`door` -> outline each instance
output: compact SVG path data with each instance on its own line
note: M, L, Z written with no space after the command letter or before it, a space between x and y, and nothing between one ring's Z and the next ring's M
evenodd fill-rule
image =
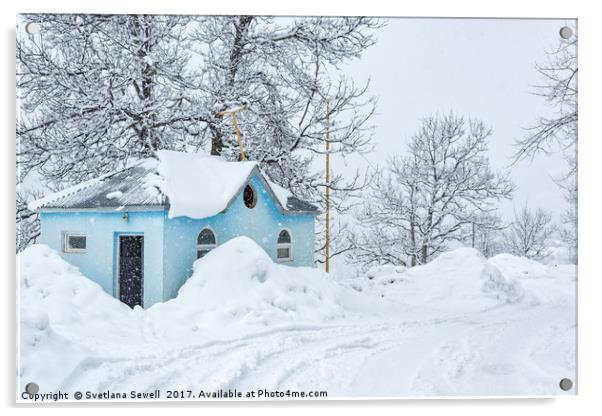
M131 235L133 236L119 236L119 300L133 308L136 305L143 306L143 236Z

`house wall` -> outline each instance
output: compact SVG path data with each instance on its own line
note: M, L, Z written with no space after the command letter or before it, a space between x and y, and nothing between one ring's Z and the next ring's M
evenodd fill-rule
M92 211L64 212L44 211L40 213L41 223L41 233L40 242L49 246L58 252L66 261L79 268L83 274L100 285L106 292L116 297L118 288L117 283L118 247L116 243L120 234L144 234L144 278L143 301L145 309L155 303L163 301L163 228L165 216L165 211L129 211L129 221L123 220L123 212L107 211ZM86 253L66 253L63 249L64 232L81 232L87 236L87 246Z
M165 300L175 297L179 288L192 273L192 265L196 259L197 236L204 227L210 226L216 235L218 245L238 236L247 236L255 241L276 261L277 238L280 231L285 228L291 233L293 245L293 260L282 264L297 266L314 266L314 215L283 215L275 202L255 173L249 181L257 193L257 204L251 210L244 205L242 191L232 203L227 211L208 218L199 220L182 217L165 220L164 234L165 250L165 259L164 263L165 279L163 287Z

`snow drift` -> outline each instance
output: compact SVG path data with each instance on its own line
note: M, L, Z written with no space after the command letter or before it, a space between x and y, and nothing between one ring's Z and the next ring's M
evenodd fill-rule
M180 289L177 297L171 301L151 307L148 311L151 315L168 317L194 329L220 327L235 323L269 325L274 323L307 321L312 322L322 322L344 316L344 310L341 302L341 289L328 279L326 274L314 268L304 267L292 267L274 263L265 251L248 237L237 237L219 246L194 263L192 275Z
M402 268L378 268L370 270L367 276L372 281L362 278L363 291L378 290L381 295L411 306L463 311L481 309L500 304L517 302L523 297L524 291L519 282L512 278L507 278L477 250L470 248L460 248L442 254L427 265L417 266L406 270Z
M503 272L506 277L520 282L527 292L530 303L545 303L562 304L576 296L577 266L572 264L565 264L545 265L536 261L506 253L500 254L490 259L489 262Z
M26 380L45 380L51 385L59 386L62 375L74 370L89 352L85 344L98 344L101 348L110 346L110 342L103 343L116 338L124 340L138 332L130 319L131 311L128 307L104 292L100 286L81 275L78 269L65 262L56 252L44 245L34 245L29 247L18 256L17 264L20 275L19 334L20 377ZM78 342L73 342L74 337L78 337Z
M428 265L409 269L382 267L372 270L369 277L338 282L315 268L295 268L273 263L266 253L250 239L241 236L223 244L195 263L194 273L173 300L147 309L130 309L106 293L45 245L33 245L17 256L20 286L18 392L30 381L37 381L43 391L116 391L193 388L286 389L325 389L334 396L367 396L517 394L558 394L558 379L575 376L575 267L549 267L505 254L488 261L473 249L459 249L442 255ZM523 293L537 293L540 302L523 302Z

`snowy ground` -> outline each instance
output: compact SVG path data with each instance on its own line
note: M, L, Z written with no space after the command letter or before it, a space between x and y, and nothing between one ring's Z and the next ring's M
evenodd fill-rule
M39 384L41 391L151 391L155 389L200 390L326 390L329 397L374 396L383 397L449 395L543 395L574 394L577 389L564 393L557 386L564 376L576 380L576 317L575 312L576 268L568 265L548 266L506 254L487 260L473 249L459 249L444 254L428 265L411 269L381 267L359 278L334 281L318 270L307 268L291 268L274 263L252 240L242 237L223 244L195 264L195 272L173 301L133 311L109 296L46 246L32 246L18 257L20 276L20 332L19 393L30 380Z

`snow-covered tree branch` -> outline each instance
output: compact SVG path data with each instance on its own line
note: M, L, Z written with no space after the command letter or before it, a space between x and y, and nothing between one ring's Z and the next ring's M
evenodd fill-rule
M159 149L192 151L203 150L233 161L240 157L231 118L223 112L239 106L245 108L237 114L246 156L258 162L267 176L299 197L323 206L325 182L322 164L314 163L324 157L326 130L330 131L331 152L340 154L361 153L371 150L372 128L370 122L377 100L369 95L368 84L358 85L343 76L340 65L357 58L376 41L374 31L384 25L381 20L361 17L276 19L270 17L250 16L65 15L26 15L41 26L41 31L34 35L20 34L17 43L17 90L19 105L17 161L22 180L34 171L53 188L61 188L122 167L134 159L152 156ZM333 211L342 212L350 208L349 195L366 187L368 179L359 173L349 178L334 174L331 182Z
M532 158L537 154L543 153L547 154L556 150L561 151L568 165L568 170L556 180L565 194L565 199L569 206L565 211L562 218L564 226L561 235L569 247L573 261L577 261L576 251L577 245L577 210L578 188L577 172L578 166L577 160L578 118L578 70L577 55L578 37L577 33L568 39L560 39L558 47L549 53L547 62L536 65L536 70L542 77L544 81L541 85L536 86L535 94L543 96L554 112L552 116L540 117L536 124L529 129L527 135L516 143L516 151L514 157L514 162Z

